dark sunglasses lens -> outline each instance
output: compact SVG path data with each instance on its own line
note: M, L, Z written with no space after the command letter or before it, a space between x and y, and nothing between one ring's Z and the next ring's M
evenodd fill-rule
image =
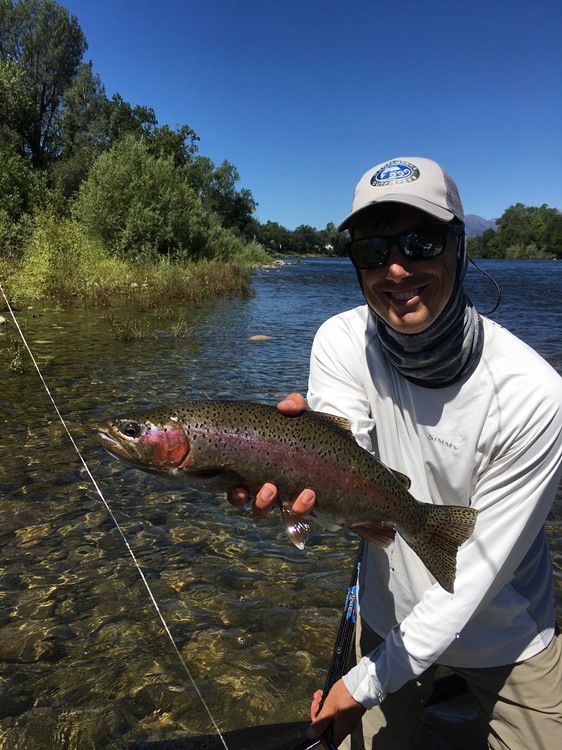
M400 245L405 255L410 258L416 260L421 260L435 258L442 254L445 249L447 240L447 227L422 227L400 237Z
M356 269L363 270L379 268L388 262L391 247L397 244L404 256L415 261L421 261L435 258L441 255L446 248L448 233L462 234L464 227L451 225L440 225L438 226L424 226L413 229L408 232L395 236L370 237L350 242L347 247L349 256Z
M389 251L387 239L383 237L375 238L366 238L349 243L348 248L348 254L355 268L362 270L381 267L388 260Z

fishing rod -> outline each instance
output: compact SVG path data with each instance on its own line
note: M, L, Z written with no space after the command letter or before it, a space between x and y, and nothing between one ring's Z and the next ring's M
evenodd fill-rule
M332 656L320 704L320 710L328 694L333 686L344 674L351 649L353 644L357 614L357 587L361 563L364 554L365 540L361 538L349 585ZM306 740L295 746L293 750L312 750L316 748L326 748L326 750L337 750L332 741L332 723L323 736L314 740Z

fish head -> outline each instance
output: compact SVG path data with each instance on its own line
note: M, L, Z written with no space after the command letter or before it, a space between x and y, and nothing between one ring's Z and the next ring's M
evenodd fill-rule
M147 472L164 475L174 474L178 469L189 468L191 449L190 442L180 422L172 418L164 421L145 419L110 419L98 426L98 439L104 448L112 455Z

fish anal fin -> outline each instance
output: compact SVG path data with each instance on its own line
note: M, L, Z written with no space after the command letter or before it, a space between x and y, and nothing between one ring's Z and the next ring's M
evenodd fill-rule
M306 520L296 514L292 509L291 505L287 503L282 503L281 508L282 519L286 531L289 537L296 547L303 550L308 538L310 526Z
M387 548L394 540L396 531L394 524L387 523L383 521L364 521L366 522L357 523L349 526L350 529L368 541L382 548Z

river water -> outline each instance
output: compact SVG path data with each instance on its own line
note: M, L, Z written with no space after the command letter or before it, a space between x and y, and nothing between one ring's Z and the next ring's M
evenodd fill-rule
M194 686L164 630L125 543L84 468L25 349L21 354L23 371L14 371L16 328L9 321L0 337L0 456L0 747L4 750L101 750L124 747L135 741L216 731L199 695L222 731L253 725L306 719L311 691L323 685L357 542L354 536L315 530L303 553L289 543L278 516L257 520L249 511L232 508L220 497L201 495L129 468L112 459L94 440L96 423L110 416L136 413L165 402L198 398L239 398L273 403L291 390L306 391L309 350L315 330L327 316L362 302L354 273L346 260L313 259L255 273L255 296L246 300L227 300L192 310L160 311L116 307L111 313L146 332L141 340L121 341L108 313L98 310L21 310L16 315L56 405L137 559L194 682ZM492 317L533 346L562 374L562 262L481 262L502 286L503 304ZM557 608L562 623L562 497L559 493L547 525L555 564ZM471 298L483 313L495 304L494 286L472 269L467 280ZM173 335L179 317L186 323L184 336Z

